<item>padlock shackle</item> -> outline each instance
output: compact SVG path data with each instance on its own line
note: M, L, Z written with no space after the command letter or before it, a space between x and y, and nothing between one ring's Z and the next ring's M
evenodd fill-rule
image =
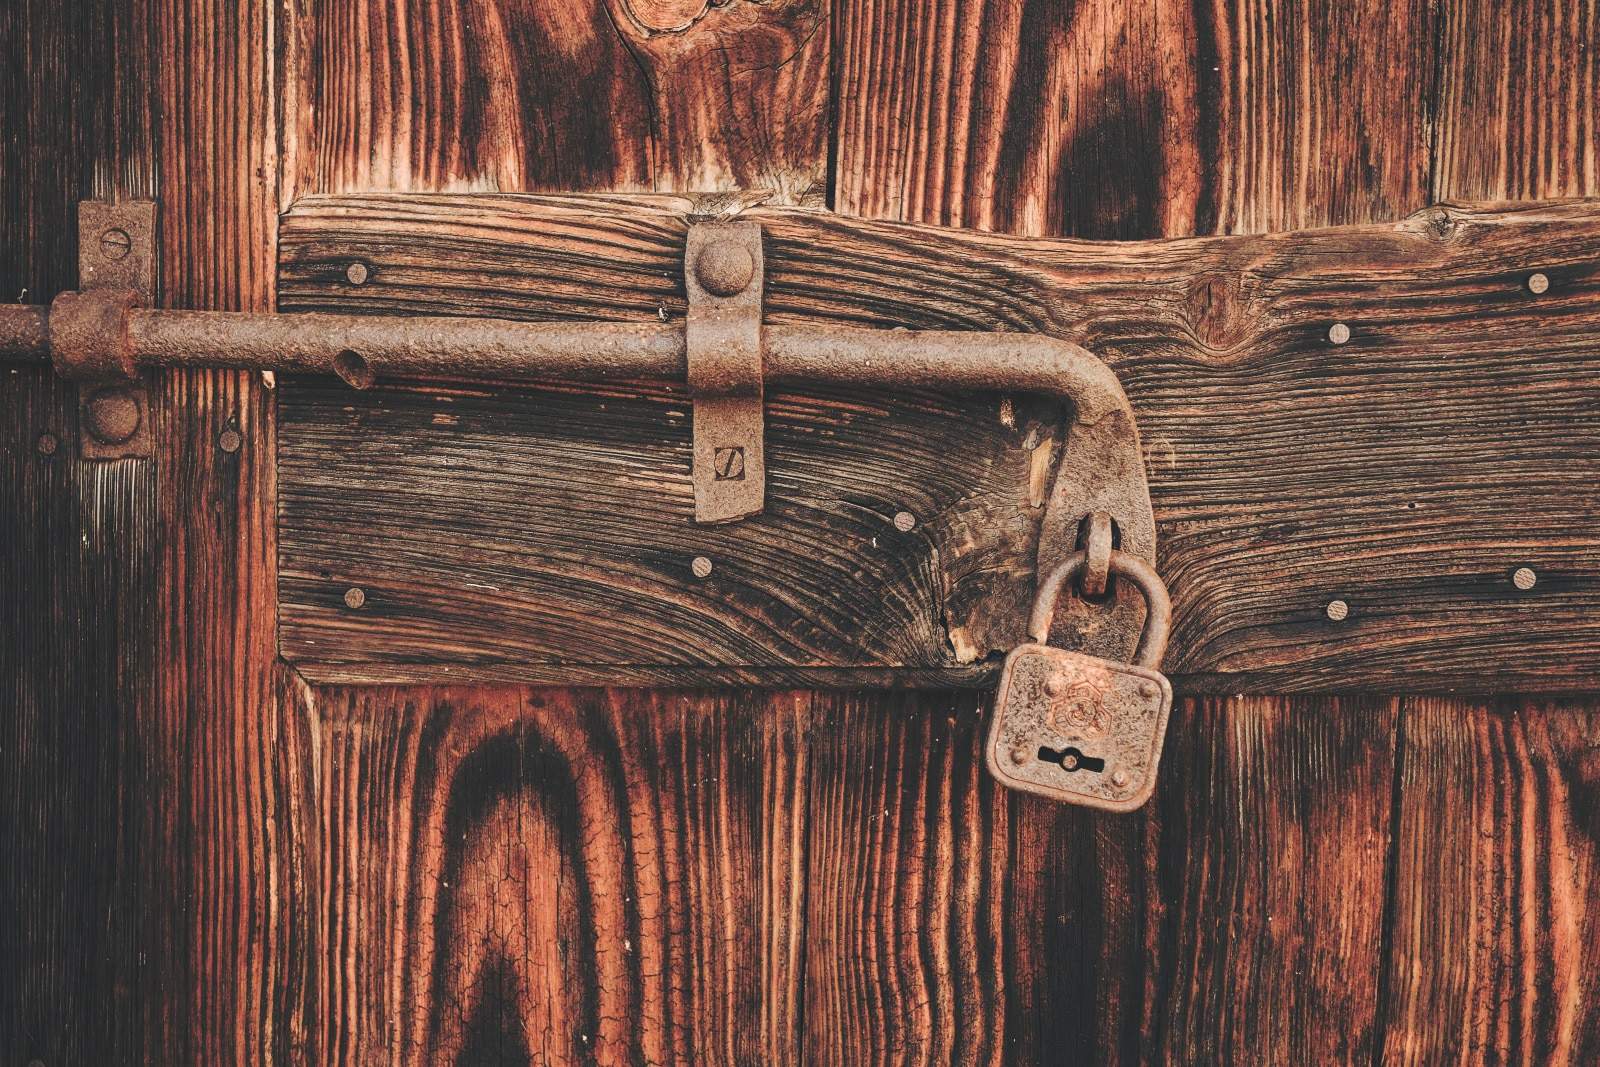
M1136 665L1151 668L1158 667L1166 651L1170 635L1172 610L1170 597L1163 581L1150 564L1140 557L1118 550L1111 550L1108 573L1129 579L1140 590L1147 604L1146 621L1133 659ZM1061 590L1083 571L1088 561L1087 551L1079 550L1067 558L1051 572L1040 586L1030 619L1029 634L1031 639L1042 644L1047 643Z

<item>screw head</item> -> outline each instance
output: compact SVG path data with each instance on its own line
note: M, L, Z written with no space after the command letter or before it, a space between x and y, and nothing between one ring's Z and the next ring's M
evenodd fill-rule
M44 432L39 435L36 442L36 448L39 454L47 457L53 455L59 447L59 441L52 433Z
M230 427L221 432L218 438L218 446L224 453L236 453L242 445L242 435L235 429Z
M110 228L101 233L100 242L101 255L108 260L117 261L125 258L130 254L132 247L132 240L130 236L125 230L118 228Z
M700 284L708 291L718 296L728 297L743 291L750 283L754 275L754 262L749 250L742 245L729 241L716 241L704 248L696 259L696 277Z
M1541 272L1536 272L1529 276L1526 283L1528 290L1535 295L1544 294L1548 289L1550 284L1547 275Z
M1327 335L1329 341L1337 346L1347 343L1351 336L1351 330L1347 324L1340 322L1332 325L1329 329Z
M909 511L900 511L894 516L893 523L896 529L901 532L908 532L915 528L917 519Z
M713 567L712 561L707 556L695 556L691 563L691 570L695 577L703 579L707 577L712 573Z
M1325 609L1327 618L1335 622L1343 621L1348 617L1350 610L1348 603L1342 599L1335 599L1328 602Z
M1534 569L1530 567L1525 566L1517 568L1513 573L1512 580L1515 588L1524 592L1533 589L1537 582L1537 575Z
M109 444L121 444L131 439L140 428L141 418L138 400L126 388L113 387L99 390L91 396L85 409L89 431L97 441Z
M370 274L368 266L364 262L357 261L351 263L347 266L346 275L348 282L353 285L363 285L368 281Z

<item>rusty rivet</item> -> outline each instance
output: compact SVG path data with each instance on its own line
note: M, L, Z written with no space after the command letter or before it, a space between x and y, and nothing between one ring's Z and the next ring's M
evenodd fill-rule
M1530 590L1536 585L1537 575L1534 569L1530 567L1524 566L1516 569L1512 576L1512 581L1516 589L1524 592Z
M1010 751L1010 758L1012 763L1017 766L1021 766L1027 763L1032 757L1027 747L1013 747Z
M1528 290L1535 295L1543 294L1549 289L1549 280L1546 274L1540 272L1536 272L1529 276L1526 283Z
M1138 690L1142 697L1153 698L1158 694L1158 688L1155 682L1148 680L1144 680L1139 683Z
M894 516L893 523L896 529L901 532L910 532L916 525L916 517L907 511L900 511Z
M58 440L52 433L44 432L39 435L36 442L36 448L39 454L45 456L51 456L57 451L59 444Z
M754 262L749 250L742 245L729 241L718 241L712 243L702 250L696 260L696 276L701 285L708 291L718 296L728 297L743 291L749 284L754 274Z
M1329 341L1337 346L1347 343L1351 336L1351 330L1347 324L1340 322L1332 325L1329 329L1327 335Z
M1065 691L1067 683L1065 678L1058 674L1048 676L1043 687L1046 694L1052 697L1056 697L1061 695Z
M1327 618L1332 621L1337 622L1345 620L1348 616L1350 611L1348 603L1342 599L1334 599L1327 603L1325 611Z
M691 563L691 570L695 577L703 579L707 577L712 573L713 567L712 561L707 556L695 556Z
M346 275L348 282L353 285L363 285L368 281L370 274L368 266L364 262L357 261L351 263L347 266Z
M218 445L221 450L227 453L233 453L238 451L242 444L242 435L235 429L230 427L221 432L218 439Z
M97 441L111 444L121 444L131 439L139 429L141 420L139 403L129 390L118 387L100 389L91 396L85 410L89 425L88 429Z
M130 236L125 230L118 228L111 228L104 231L100 237L100 248L104 258L115 261L126 258L130 254L132 247L132 240Z
M1119 788L1126 786L1128 779L1128 775L1126 771L1120 768L1112 772L1110 779L1113 785Z
M343 598L347 607L353 610L359 609L364 606L366 599L366 595L363 589L359 587L350 587L344 594Z

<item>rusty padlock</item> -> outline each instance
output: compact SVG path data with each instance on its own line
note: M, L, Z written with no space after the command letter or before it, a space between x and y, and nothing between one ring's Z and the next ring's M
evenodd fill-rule
M1109 573L1126 578L1141 590L1147 605L1146 621L1132 665L1049 646L1047 641L1060 592L1087 567L1088 553L1081 550L1067 559L1040 585L1029 624L1030 641L1015 648L1004 662L987 743L987 762L991 773L1007 787L1081 805L1116 811L1130 811L1142 805L1152 793L1172 700L1171 683L1156 669L1167 647L1172 609L1165 585L1147 561L1113 549L1109 556Z

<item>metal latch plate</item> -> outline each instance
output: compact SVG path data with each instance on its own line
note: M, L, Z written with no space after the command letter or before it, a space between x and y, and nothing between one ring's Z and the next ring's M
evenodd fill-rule
M1170 683L1157 671L1035 643L1021 645L1008 655L1000 680L987 747L988 766L997 779L1010 788L1107 810L1128 811L1143 805L1153 790L1172 699Z

